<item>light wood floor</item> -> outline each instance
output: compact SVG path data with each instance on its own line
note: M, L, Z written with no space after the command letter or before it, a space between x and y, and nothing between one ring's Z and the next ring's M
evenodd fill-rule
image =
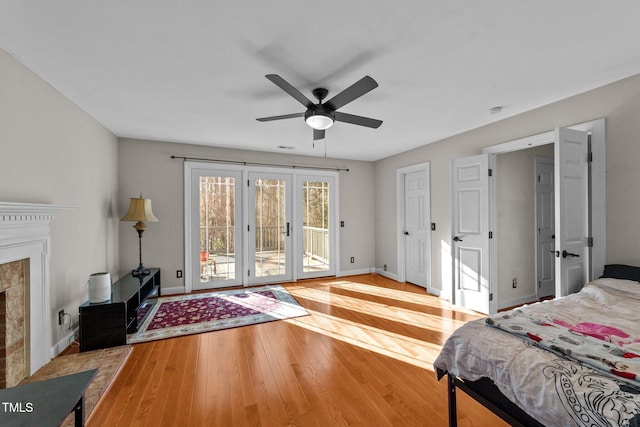
M123 369L88 420L88 426L306 426L447 426L446 380L436 381L432 366L442 344L454 329L477 316L471 313L452 310L447 302L425 294L424 289L373 274L350 277L296 282L284 286L311 315L299 318L134 345L134 349ZM506 424L460 391L458 397L459 426L500 426Z

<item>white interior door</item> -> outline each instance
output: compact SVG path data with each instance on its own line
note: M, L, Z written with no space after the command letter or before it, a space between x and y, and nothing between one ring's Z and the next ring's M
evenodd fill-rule
M243 258L241 224L241 173L237 171L205 169L191 169L190 202L190 225L187 230L188 235L187 244L191 253L187 279L191 282L193 290L198 290L241 285Z
M428 209L428 179L425 169L404 173L404 229L403 233L405 237L405 278L408 282L427 288L428 237L430 232Z
M296 183L297 219L296 224L297 248L296 252L297 278L306 278L330 276L335 275L336 267L336 255L337 249L336 245L337 213L335 202L336 185L334 176L324 175L296 175Z
M292 280L292 249L294 225L293 220L292 193L292 175L286 174L255 172L249 172L248 177L248 255L248 283L252 284Z
M588 136L586 132L559 127L556 131L555 156L555 225L556 239L555 250L556 260L555 264L556 276L556 297L567 295L578 291L588 279L589 265L588 238L589 234L588 177Z
M452 244L454 276L454 303L469 309L484 313L489 313L490 290L489 285L489 217L488 154L454 159L452 163Z
M537 294L538 299L556 294L555 293L555 227L554 188L554 161L550 158L535 158L536 178L536 197L535 204L536 226L535 234L536 238L536 272Z

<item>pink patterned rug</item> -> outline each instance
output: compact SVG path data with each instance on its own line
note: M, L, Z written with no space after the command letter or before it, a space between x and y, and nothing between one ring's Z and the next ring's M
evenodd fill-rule
M166 297L161 297L150 302L144 309L149 311L136 333L128 336L128 344L236 327L308 315L307 311L280 285L268 285L263 287Z

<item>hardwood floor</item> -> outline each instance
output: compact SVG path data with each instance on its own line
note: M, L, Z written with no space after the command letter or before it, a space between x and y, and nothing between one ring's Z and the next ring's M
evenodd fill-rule
M87 422L89 426L384 426L447 426L446 380L437 382L431 365L449 334L462 323L478 317L472 313L452 310L447 302L426 294L424 289L373 274L353 277L303 281L284 285L310 315L299 318L133 345L134 349L125 366ZM458 417L460 426L494 426L507 425L459 390L458 395Z

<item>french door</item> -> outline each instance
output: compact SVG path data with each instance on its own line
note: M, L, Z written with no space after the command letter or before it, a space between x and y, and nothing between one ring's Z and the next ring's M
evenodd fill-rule
M190 281L193 290L199 290L240 285L243 281L243 244L241 228L242 221L241 210L242 201L241 192L242 175L240 171L201 169L192 169L190 176L190 187L188 203L190 212L185 233L187 250L190 255L190 264L186 271L186 279Z
M337 231L336 174L302 174L295 171L287 171L214 166L206 164L187 162L185 168L185 291L296 280L301 278L336 275Z
M336 239L335 208L335 177L324 175L299 175L296 177L297 223L297 277L304 278L320 277L335 275L336 268L335 264L336 254L335 243Z
M248 185L248 258L249 262L247 271L248 283L253 284L280 281L292 281L292 244L293 238L292 176L283 174L256 172L249 172Z

